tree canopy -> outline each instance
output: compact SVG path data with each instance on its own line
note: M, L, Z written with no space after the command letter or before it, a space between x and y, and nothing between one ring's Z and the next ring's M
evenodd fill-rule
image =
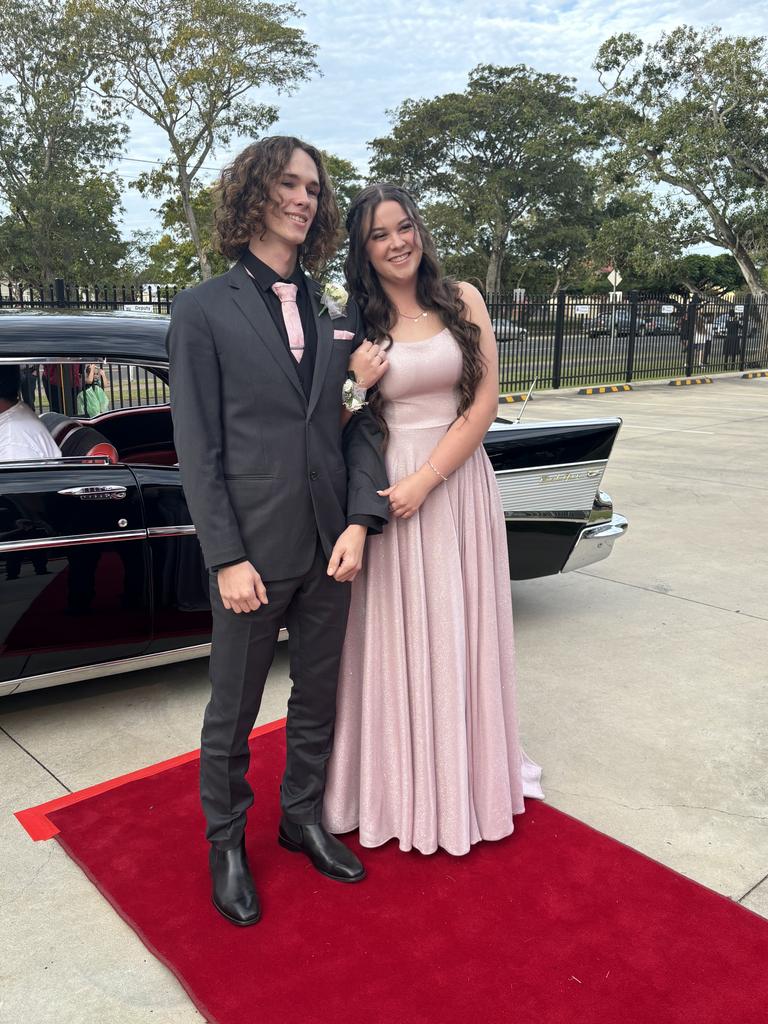
M616 35L602 43L595 64L606 94L594 108L606 155L616 174L666 190L681 219L687 219L690 242L708 242L726 249L735 259L750 290L755 294L767 292L757 267L764 258L768 241L765 216L768 180L768 57L763 37L724 36L718 28L699 30L683 25L648 45L629 32Z
M6 211L0 222L0 265L7 277L37 287L57 276L95 280L112 273L126 246L120 241L115 215L120 209L118 180L102 168L116 154L127 131L114 108L85 93L85 86L102 61L99 36L71 4L51 0L1 0L0 5L0 71L9 81L0 91L0 200Z
M140 113L164 131L171 153L160 167L141 176L135 185L143 192L158 196L170 194L180 200L203 279L211 275L210 259L197 220L193 201L199 176L211 154L241 136L257 138L278 118L276 108L251 97L254 90L266 87L288 92L316 71L315 48L289 21L301 17L301 11L291 3L273 3L261 0L153 0L78 0L81 12L100 33L106 56L103 70L94 78L100 96Z

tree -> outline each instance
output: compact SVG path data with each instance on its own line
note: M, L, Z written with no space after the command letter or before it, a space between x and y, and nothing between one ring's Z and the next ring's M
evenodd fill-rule
M56 276L96 280L114 267L122 252L114 216L119 207L117 179L100 170L119 150L125 133L114 110L87 95L86 84L101 63L99 40L71 3L49 0L0 0L0 32L4 41L0 53L0 72L11 81L0 91L0 200L8 210L0 225L0 258L4 272L11 278L39 287Z
M576 186L585 171L579 157L589 144L581 127L582 111L571 80L559 75L539 73L523 65L504 67L481 65L470 72L467 90L427 100L407 100L394 113L391 135L373 141L372 174L379 179L392 179L410 187L424 204L438 204L433 210L453 208L449 229L465 252L484 253L486 291L499 292L503 281L504 257L515 234L525 234L533 220L553 217L571 206Z
M647 46L635 35L623 33L610 38L600 48L595 64L606 94L595 105L595 112L604 140L607 157L618 173L661 189L680 200L696 236L692 241L707 242L726 249L734 257L752 294L768 293L757 268L768 246L765 214L768 180L768 62L763 38L724 37L719 29L697 30L683 25Z
M340 249L325 267L322 274L322 280L340 282L344 279L343 265L345 256L345 250L343 243L345 232L343 228L351 201L364 184L364 179L355 166L349 161L323 150L322 154L326 169L332 182L340 210L342 228L339 239Z
M180 200L203 278L211 277L211 265L193 207L198 176L210 155L239 136L257 137L277 119L276 107L248 99L251 90L264 86L289 92L316 70L314 46L306 41L302 31L285 23L302 15L292 3L275 4L262 0L171 0L77 0L102 34L110 59L110 73L97 76L99 95L138 111L160 128L167 138L171 155L156 169L141 176L135 184L142 192L159 196L169 192Z

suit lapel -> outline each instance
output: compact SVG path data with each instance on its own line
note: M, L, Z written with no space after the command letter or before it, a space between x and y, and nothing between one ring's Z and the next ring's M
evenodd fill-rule
M316 325L317 345L315 364L307 414L311 415L317 403L321 391L332 352L333 330L331 318L329 314L320 317L319 308L319 289L314 282L308 281L309 294Z
M276 362L284 372L304 403L306 398L297 375L294 360L284 343L258 288L248 274L242 264L238 263L229 272L229 282L234 300ZM317 362L314 376L317 378Z

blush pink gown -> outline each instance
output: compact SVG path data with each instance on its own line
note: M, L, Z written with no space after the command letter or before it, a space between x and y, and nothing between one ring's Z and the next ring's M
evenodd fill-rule
M493 471L482 446L449 479L434 490L411 520L393 518L382 534L368 539L364 570L353 584L351 609L339 683L336 728L324 802L324 824L334 834L359 829L361 845L375 847L397 837L401 849L431 853L440 847L452 854L465 854L477 840L497 840L513 832L513 816L524 811L523 796L541 797L540 770L521 750L518 732L512 614L504 517ZM448 329L424 341L394 344L388 353L390 366L382 381L383 413L390 432L386 455L389 478L393 483L421 467L456 416L458 383L462 366L460 349Z

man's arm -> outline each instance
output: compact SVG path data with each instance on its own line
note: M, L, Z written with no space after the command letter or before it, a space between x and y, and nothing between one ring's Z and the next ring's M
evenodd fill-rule
M376 493L389 487L383 453L383 437L381 429L370 409L366 406L354 414L344 428L342 438L343 451L348 471L347 500L347 524L365 525L370 533L381 533L389 518L388 499ZM356 304L351 304L350 312L354 318L355 341L352 346L353 351L365 340L360 314Z
M247 557L224 478L222 457L223 437L219 362L212 334L202 308L190 291L182 291L175 297L167 340L170 362L170 391L175 445L181 469L183 488L202 549L205 562L208 567L230 563Z

